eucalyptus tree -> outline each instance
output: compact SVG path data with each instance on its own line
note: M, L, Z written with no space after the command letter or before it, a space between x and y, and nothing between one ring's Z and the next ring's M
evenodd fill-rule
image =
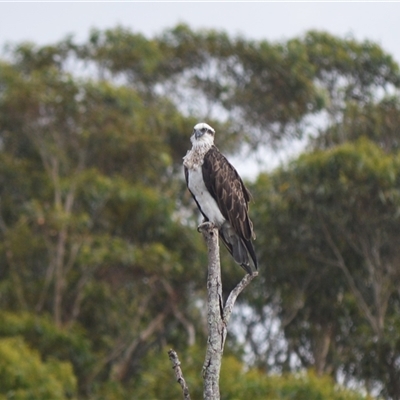
M147 354L167 342L193 344L197 336L204 335L200 301L204 283L206 258L194 227L196 214L192 213L182 180L181 163L194 122L206 118L218 131L218 147L231 154L249 144L251 148L313 133L315 149L333 149L306 156L270 177L261 175L254 187L259 254L268 268L263 281L269 285L243 299L258 313L265 304L285 306L278 310L289 347L275 357L276 364L291 364L284 355L295 352L304 366L316 365L318 371L329 372L344 368L347 376L393 383L390 373L397 373L394 352L397 338L387 332L396 325L397 298L391 287L397 278L389 265L396 257L389 239L396 234L394 207L396 200L396 169L399 69L393 59L376 44L335 37L323 32L309 32L298 38L273 43L230 36L218 30L194 30L180 24L150 38L120 27L103 31L93 30L82 44L70 38L45 46L23 43L10 48L7 61L0 62L0 256L3 267L0 271L0 308L12 311L51 316L58 329L82 329L91 341L82 346L82 357L90 359L89 368L72 359L81 393L88 392L100 382L116 381L126 386L141 368L140 360ZM381 355L392 368L384 368L374 375L356 363L362 353L374 360L375 344L367 339L369 331L379 339ZM382 154L365 140L334 153L335 146L366 136L384 149ZM235 280L235 268L227 265L225 285L228 290ZM360 330L365 353L358 345L349 346L356 330ZM320 132L308 123L315 115L325 122ZM372 215L371 220L363 220L361 211ZM377 163L377 171L373 172L369 159Z
M261 223L260 244L262 259L268 262L265 277L266 290L274 294L272 303L279 309L280 322L288 343L286 356L282 358L283 365L289 365L290 357L294 355L304 367L314 366L319 373L343 374L364 383L369 388L382 389L382 394L396 399L399 395L397 383L399 338L392 333L399 322L397 315L399 304L398 287L400 283L400 269L397 243L400 237L399 223L400 197L399 153L387 154L374 143L364 138L327 150L319 150L301 156L295 161L270 175L261 175L253 187L259 203L256 218Z

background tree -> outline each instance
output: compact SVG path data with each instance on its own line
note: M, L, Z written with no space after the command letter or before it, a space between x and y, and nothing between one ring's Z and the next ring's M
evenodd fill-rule
M302 156L287 168L278 171L269 177L260 177L255 185L256 195L263 205L257 211L266 223L261 250L266 252L263 258L270 260L266 280L267 287L275 293L274 298L280 310L280 322L289 343L283 364L289 365L290 358L294 353L302 366L314 366L318 373L346 374L372 385L373 381L380 381L385 395L397 398L397 381L394 377L399 373L396 366L398 341L390 332L394 329L400 279L397 244L399 237L398 223L399 197L398 155L387 154L370 141L360 140L352 144L346 144L327 151L318 151Z
M16 50L16 57L23 54L15 65L3 64L1 105L2 147L2 257L6 266L3 272L2 308L40 313L50 312L57 327L68 327L81 322L91 340L99 362L79 377L82 390L87 391L98 377L111 376L119 382L128 379L146 349L145 345L160 341L178 323L183 326L188 344L194 341L194 323L179 304L187 304L189 312L192 305L187 303L179 281L183 276L194 284L186 286L187 294L196 292L197 279L189 278L200 273L197 235L180 223L176 210L175 194L181 183L171 184L172 156L164 129L171 124L170 117L179 124L186 121L167 100L160 99L158 107L151 109L143 104L134 90L113 86L104 82L82 82L51 63L43 65L40 61L42 53L26 46ZM188 271L182 267L187 262L194 267Z
M226 154L241 151L312 135L311 149L316 150L283 169L259 177L253 187L260 266L259 289L246 293L241 300L242 317L251 323L240 325L249 346L240 344L240 335L228 337L232 365L239 370L243 360L253 360L272 371L290 371L295 366L316 369L317 373L347 378L392 398L399 397L393 374L398 374L397 312L398 306L396 250L397 186L397 139L399 67L377 44L340 38L318 31L282 42L254 41L212 30L194 31L187 26L179 25L150 38L119 27L105 31L93 30L82 44L70 38L45 46L23 43L10 47L0 66L0 338L23 337L19 351L34 361L38 350L44 370L52 358L72 366L76 381L68 390L79 398L122 398L133 389L140 394L155 360L168 343L184 355L196 341L205 340L204 300L206 253L196 229L198 215L182 181L181 162L189 144L189 134L196 121L206 119L218 132L218 145ZM231 375L254 383L254 398L266 398L269 389L261 383L265 371ZM225 291L230 291L242 272L223 255ZM276 341L255 334L267 324ZM297 378L283 376L282 385L297 386ZM67 368L56 384L69 380Z

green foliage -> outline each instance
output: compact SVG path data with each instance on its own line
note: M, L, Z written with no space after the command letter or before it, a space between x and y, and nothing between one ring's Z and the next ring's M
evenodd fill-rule
M279 376L274 375L266 377L262 371L252 369L244 373L243 368L237 361L228 357L224 364L230 363L229 367L223 373L221 379L224 384L224 390L221 399L228 400L238 400L248 396L254 399L279 400L293 399L300 400L312 399L347 400L357 400L366 399L363 395L336 387L331 378L327 376L319 377L311 371L298 374L286 374ZM236 365L236 375L230 369ZM225 375L229 370L229 378Z
M400 82L399 66L378 45L314 31L282 42L254 41L213 30L196 31L185 25L178 25L151 39L121 27L102 31L93 29L84 43L77 43L71 38L44 47L25 42L10 48L7 61L0 61L0 334L1 340L14 340L19 350L7 353L9 357L24 357L37 367L39 381L52 364L57 365L48 384L62 396L108 399L127 398L133 393L141 398L170 398L180 396L166 357L160 357L166 342L180 348L193 396L201 397L202 351L191 344L204 339L205 246L195 229L198 214L182 180L181 164L194 123L204 118L217 129L217 144L225 153L254 147L306 135L315 115L325 123L313 131L312 151L271 174L261 174L253 186L257 244L262 274L243 297L254 321L243 328L256 365L272 370L291 371L294 359L298 366L317 372L267 377L263 369L246 369L234 355L226 356L220 387L225 398L357 398L357 394L340 392L326 376L340 373L369 388L380 388L383 396L395 398L400 394L397 386L399 343L396 333L399 325L398 271L399 165L397 129L400 116L398 93ZM273 314L272 329L279 329L279 346L266 346L269 338L254 339L253 334ZM224 269L225 290L232 288L242 272L232 263ZM240 347L232 335L232 348ZM76 385L72 379L71 364L76 378Z
M29 311L14 334L21 334L45 356L51 354L74 365L81 393L88 393L98 380L108 379L112 369L120 370L120 380L132 375L130 362L143 356L140 351L143 342L156 341L169 333L171 323L161 324L178 307L175 303L185 304L188 293L180 290L182 298L176 295L181 279L192 279L199 274L200 238L175 217L177 198L182 186L174 177L177 151L172 145L192 128L192 121L182 116L168 99L159 97L144 102L141 94L134 90L103 81L97 82L76 78L63 69L64 47L72 43L64 43L60 48L60 63L54 63L56 47L46 50L28 45L15 48L15 65L2 64L0 70L1 93L0 114L2 149L0 157L1 181L1 236L0 257L6 266L0 287L0 304L3 309ZM85 338L66 331L79 323L85 335L92 337L90 345ZM46 320L36 321L35 313L52 315L56 327ZM185 311L181 309L180 318L186 322ZM184 270L183 265L188 262L194 267ZM175 279L165 280L170 273ZM189 288L196 291L196 284ZM63 338L61 328L66 330Z
M292 374L286 374L282 376L267 376L264 371L256 369L245 369L244 365L234 355L228 355L223 358L220 381L221 400L237 400L245 398L272 400L301 399L357 400L366 399L363 395L336 387L332 379L326 376L318 377L311 371L296 375ZM137 399L165 400L181 396L181 389L178 383L171 384L171 377L173 373L169 364L165 363L167 352L164 348L164 359L157 353L151 352L144 360L144 371L137 382L131 389ZM183 372L192 398L201 398L203 384L200 373L203 361L203 351L198 346L189 348L185 355L180 359Z
M42 358L47 361L56 360L67 363L72 364L76 376L80 377L84 376L93 365L95 360L95 356L91 350L91 343L77 326L67 329L60 329L55 326L51 319L46 316L36 316L31 313L11 313L2 311L0 314L0 338L17 337L23 338L24 342L39 352Z
M57 361L56 359L50 359L45 362L42 361L38 352L29 348L22 338L17 336L10 338L4 338L0 339L0 398L6 399L27 400L59 400L76 398L76 380L70 363Z
M399 124L400 112L400 105L398 97L388 96L377 102L370 102L361 106L354 102L348 102L338 123L333 124L320 134L313 142L314 148L328 148L349 141L355 141L360 138L365 137L376 143L387 152L397 152L399 148L397 129Z
M337 91L344 90L346 98L361 99L365 100L372 94L372 90L377 87L384 88L391 84L398 87L400 83L399 78L399 67L390 55L386 54L380 46L375 43L368 41L360 43L351 38L347 39L338 38L326 32L309 31L304 37L302 41L306 47L309 59L315 69L317 78L331 91ZM343 87L340 81L345 82Z
M266 228L261 237L262 257L269 260L268 275L265 280L268 290L274 292L281 309L281 324L293 350L303 366L316 366L318 373L344 371L361 379L381 379L387 391L396 392L396 382L392 377L399 373L393 362L399 343L390 333L399 322L395 316L399 306L397 290L400 277L397 266L398 254L400 195L399 155L385 152L376 144L364 138L351 143L302 155L288 166L269 176L261 176L254 188L262 204L257 212L266 223Z

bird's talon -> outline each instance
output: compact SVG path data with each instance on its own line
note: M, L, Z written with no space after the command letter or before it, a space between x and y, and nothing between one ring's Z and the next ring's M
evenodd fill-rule
M198 229L197 227L198 232L202 232L202 231L207 229L210 230L214 228L215 226L212 222L208 221L203 221L199 226L198 224Z

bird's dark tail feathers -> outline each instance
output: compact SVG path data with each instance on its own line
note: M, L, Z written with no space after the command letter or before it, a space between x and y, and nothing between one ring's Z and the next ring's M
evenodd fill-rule
M252 274L253 271L250 262L250 257L255 268L257 271L258 265L254 248L251 240L242 239L237 235L229 224L224 224L219 231L219 234L223 242L234 259L247 273Z

